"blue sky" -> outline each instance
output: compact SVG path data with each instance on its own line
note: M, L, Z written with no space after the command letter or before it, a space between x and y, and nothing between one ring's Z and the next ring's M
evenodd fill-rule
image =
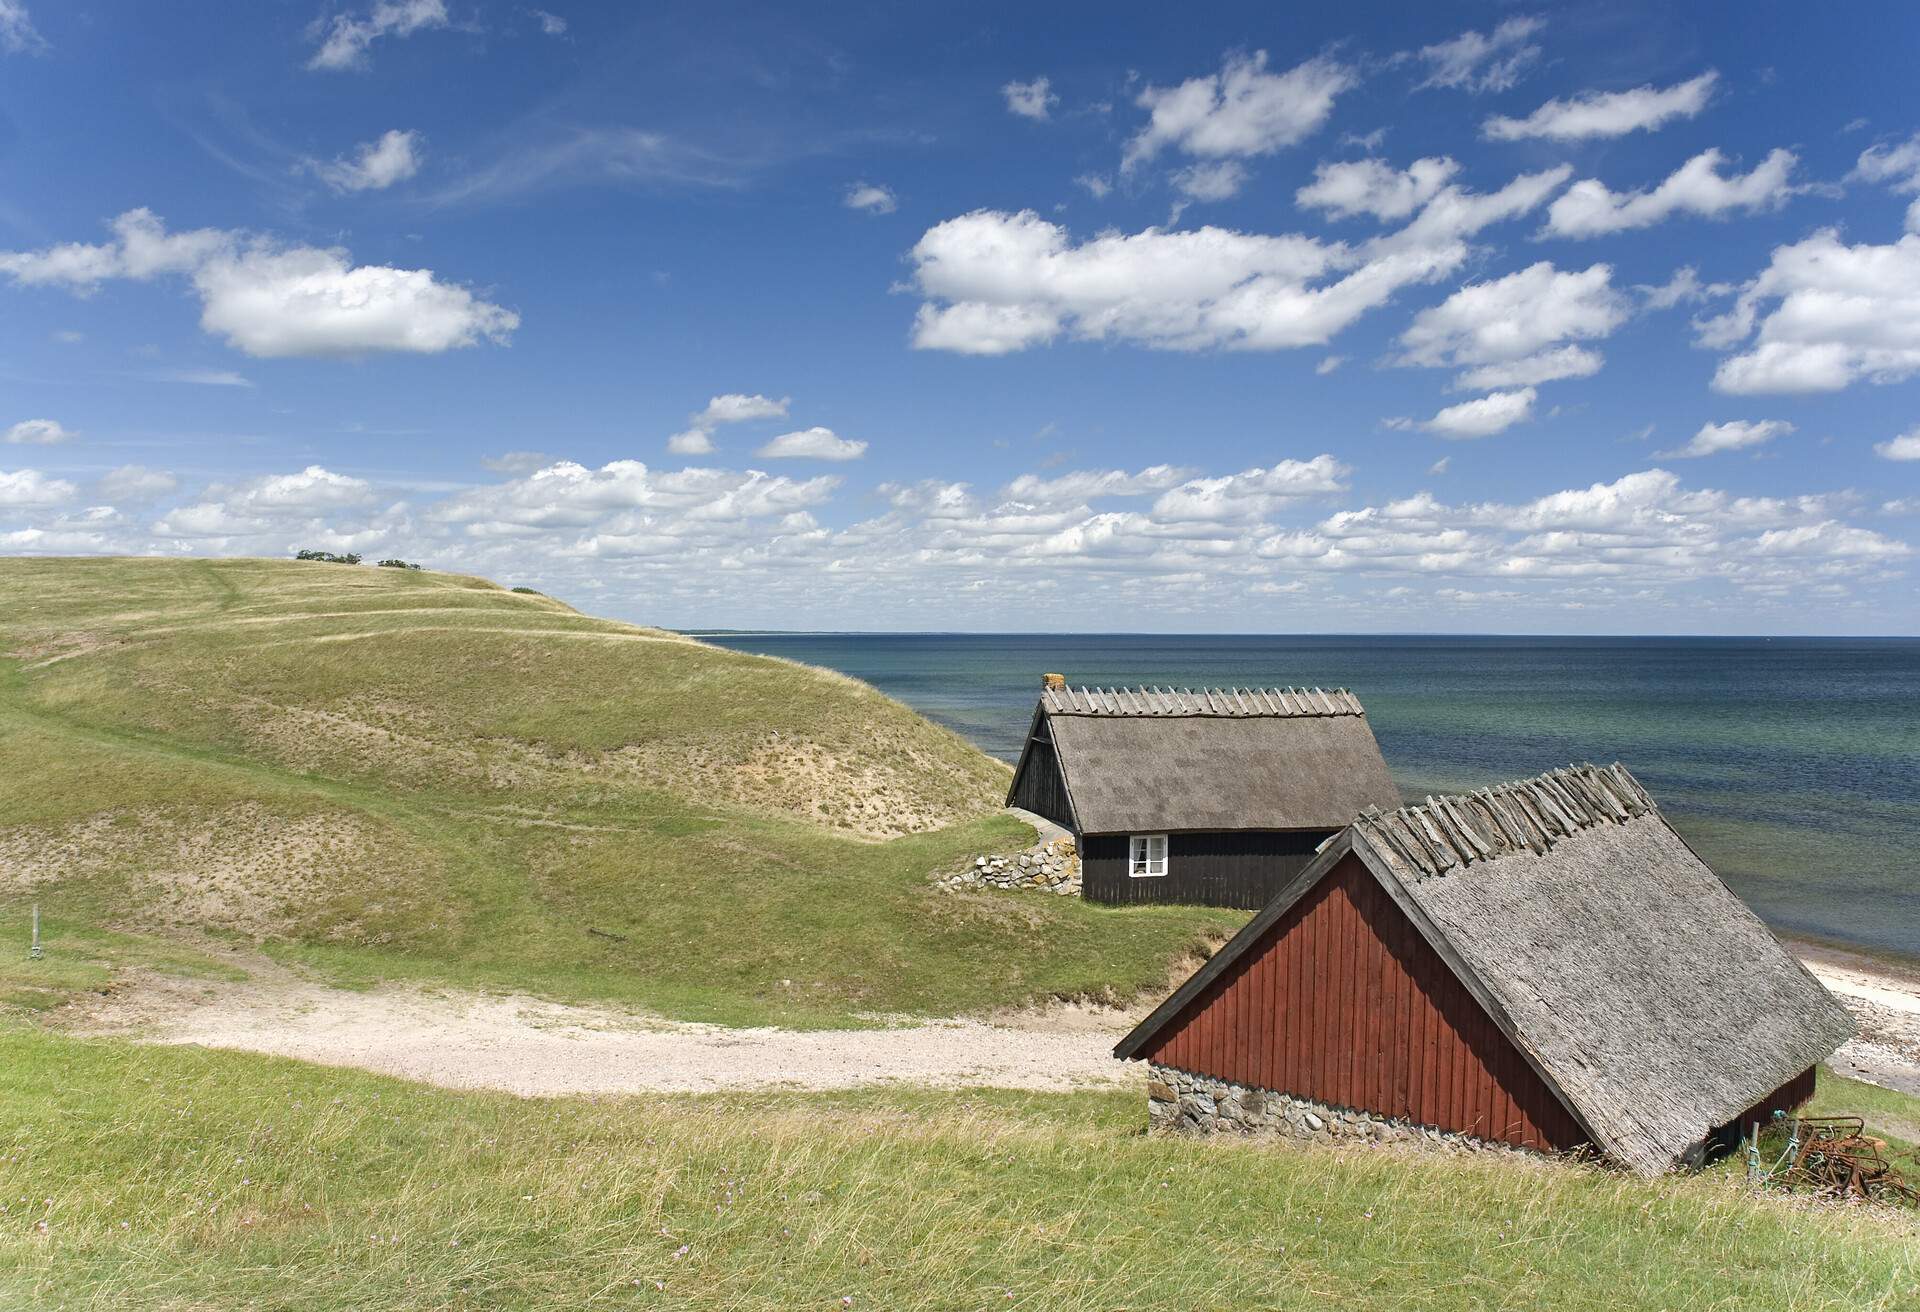
M1148 7L611 5L391 0L157 5L0 1L0 552L282 554L307 546L402 557L548 589L590 610L670 626L1137 630L1915 633L1920 451L1920 106L1910 87L1920 16L1904 5L1820 13L1792 5L1215 7L1173 20Z

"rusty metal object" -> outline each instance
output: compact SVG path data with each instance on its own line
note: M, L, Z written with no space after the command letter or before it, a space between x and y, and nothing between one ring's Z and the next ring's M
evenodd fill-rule
M1768 1177L1768 1185L1791 1189L1804 1189L1826 1197L1920 1204L1920 1193L1887 1158L1885 1141L1866 1135L1863 1118L1855 1116L1799 1117L1788 1119L1789 1154Z

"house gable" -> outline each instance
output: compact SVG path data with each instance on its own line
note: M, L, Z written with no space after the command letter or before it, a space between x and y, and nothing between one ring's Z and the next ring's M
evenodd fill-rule
M1198 1074L1511 1144L1549 1150L1572 1148L1589 1140L1579 1121L1422 933L1363 859L1343 840L1236 940L1232 957L1184 998L1179 994L1116 1051Z

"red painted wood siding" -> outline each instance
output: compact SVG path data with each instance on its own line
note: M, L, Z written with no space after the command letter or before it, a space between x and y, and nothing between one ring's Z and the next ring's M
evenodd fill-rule
M1349 856L1326 875L1242 957L1158 1034L1141 1056L1188 1072L1370 1112L1406 1118L1415 1123L1539 1149L1568 1149L1587 1142L1577 1123L1356 857Z
M1790 1111L1808 1101L1815 1092L1816 1068L1809 1068L1768 1095L1727 1125L1718 1129L1731 1133L1745 1134L1755 1123L1768 1126L1775 1110Z

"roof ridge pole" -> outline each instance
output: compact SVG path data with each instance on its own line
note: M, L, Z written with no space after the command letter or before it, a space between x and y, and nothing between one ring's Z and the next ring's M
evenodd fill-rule
M1430 794L1425 800L1424 813L1429 816L1445 842L1459 854L1464 862L1470 862L1472 854L1462 836L1454 832L1454 827L1444 810L1443 803Z
M1476 830L1469 816L1455 805L1454 798L1442 797L1440 804L1469 843L1477 849L1477 854L1483 859L1491 855L1493 850Z
M1427 874L1437 873L1440 869L1437 858L1426 836L1412 820L1413 808L1404 807L1389 818L1397 822L1398 832L1404 835L1410 849L1418 853L1417 866Z
M1441 828L1429 814L1427 808L1417 806L1410 809L1410 814L1433 841L1434 855L1442 872L1461 862Z

